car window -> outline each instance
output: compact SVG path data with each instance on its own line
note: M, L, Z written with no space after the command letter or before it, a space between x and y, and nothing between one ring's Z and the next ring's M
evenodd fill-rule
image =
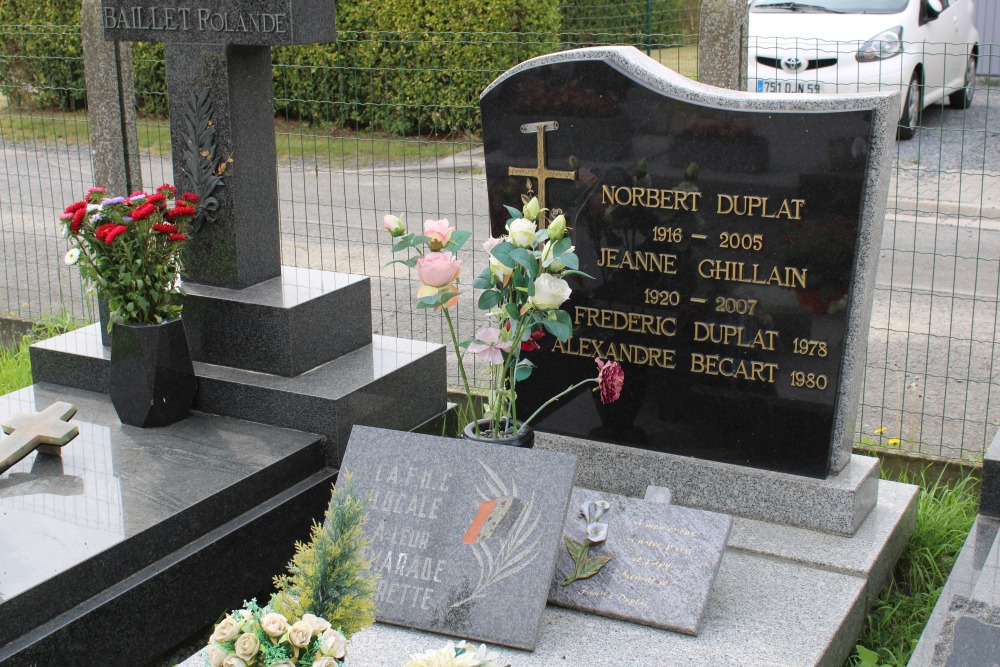
M902 12L911 0L800 0L796 1L774 0L752 0L750 10L757 12L789 11L794 12L820 12L872 14L889 14Z

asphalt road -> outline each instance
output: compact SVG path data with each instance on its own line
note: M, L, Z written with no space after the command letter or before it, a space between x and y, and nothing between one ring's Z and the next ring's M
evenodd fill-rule
M875 443L898 437L904 448L957 457L978 457L1000 424L1000 351L997 340L1000 244L1000 88L980 88L972 108L962 111L939 107L925 110L924 126L913 141L900 142L883 238L859 425L860 436ZM391 259L390 244L379 223L383 212L406 212L410 221L444 217L475 233L470 250L485 239L487 198L479 148L470 145L444 161L359 170L335 170L321 163L305 162L278 165L283 258L288 264L371 275L375 333L441 341L448 337L441 320L414 313L411 280L405 269L382 266ZM88 317L76 271L61 264L66 242L59 237L58 212L90 185L90 159L80 147L0 145L0 252L5 259L0 270L0 308L27 318L64 309L79 317ZM162 159L144 160L143 181L150 186L171 180L169 163ZM460 336L469 336L478 324L471 298L459 305ZM473 250L462 255L466 267L473 267Z

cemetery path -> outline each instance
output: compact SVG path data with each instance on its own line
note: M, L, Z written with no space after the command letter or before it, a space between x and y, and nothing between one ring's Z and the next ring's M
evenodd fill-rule
M1000 90L983 87L967 112L937 107L925 111L924 126L913 140L899 143L882 246L860 419L861 435L875 442L900 437L906 447L959 457L979 454L1000 421L1000 349L997 342L1000 248ZM487 199L481 147L474 147L439 161L340 171L318 162L300 161L278 164L283 259L288 264L371 275L375 333L441 341L448 337L442 321L414 311L411 278L405 268L383 266L391 259L391 246L378 221L385 212L405 212L411 225L428 218L444 217L475 234L462 255L466 279L478 273L473 257L487 233ZM0 274L0 308L29 317L65 309L79 317L87 317L77 272L59 261L68 246L59 236L58 213L90 185L91 170L88 152L79 146L0 144L0 251L5 259ZM173 180L168 159L148 157L143 159L143 182L152 186ZM478 323L472 298L458 305L460 336L471 336Z

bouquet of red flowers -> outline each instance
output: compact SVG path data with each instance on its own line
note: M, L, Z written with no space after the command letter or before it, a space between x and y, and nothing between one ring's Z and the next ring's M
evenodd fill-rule
M181 307L176 298L182 293L180 280L183 269L181 254L183 243L189 238L185 229L197 212L198 195L184 192L178 199L175 187L164 183L152 194L137 191L126 197L107 197L103 187L90 188L85 198L68 206L60 217L66 233L75 246L65 255L65 263L78 265L84 278L108 303L112 321L143 323L159 323L179 316Z

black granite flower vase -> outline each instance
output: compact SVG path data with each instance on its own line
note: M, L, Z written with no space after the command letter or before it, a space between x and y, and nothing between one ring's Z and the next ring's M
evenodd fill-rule
M141 427L165 426L181 420L188 416L196 392L197 384L182 320L177 318L160 324L141 324L116 322L112 332L112 344L109 394L120 420L124 424Z
M462 439L483 443L487 443L524 448L532 448L534 443L534 431L531 426L524 427L520 433L512 434L506 434L498 438L489 436L490 421L486 419L478 420L479 431L478 435L475 426L476 422L471 422L465 426L462 432ZM502 422L507 426L507 419Z

